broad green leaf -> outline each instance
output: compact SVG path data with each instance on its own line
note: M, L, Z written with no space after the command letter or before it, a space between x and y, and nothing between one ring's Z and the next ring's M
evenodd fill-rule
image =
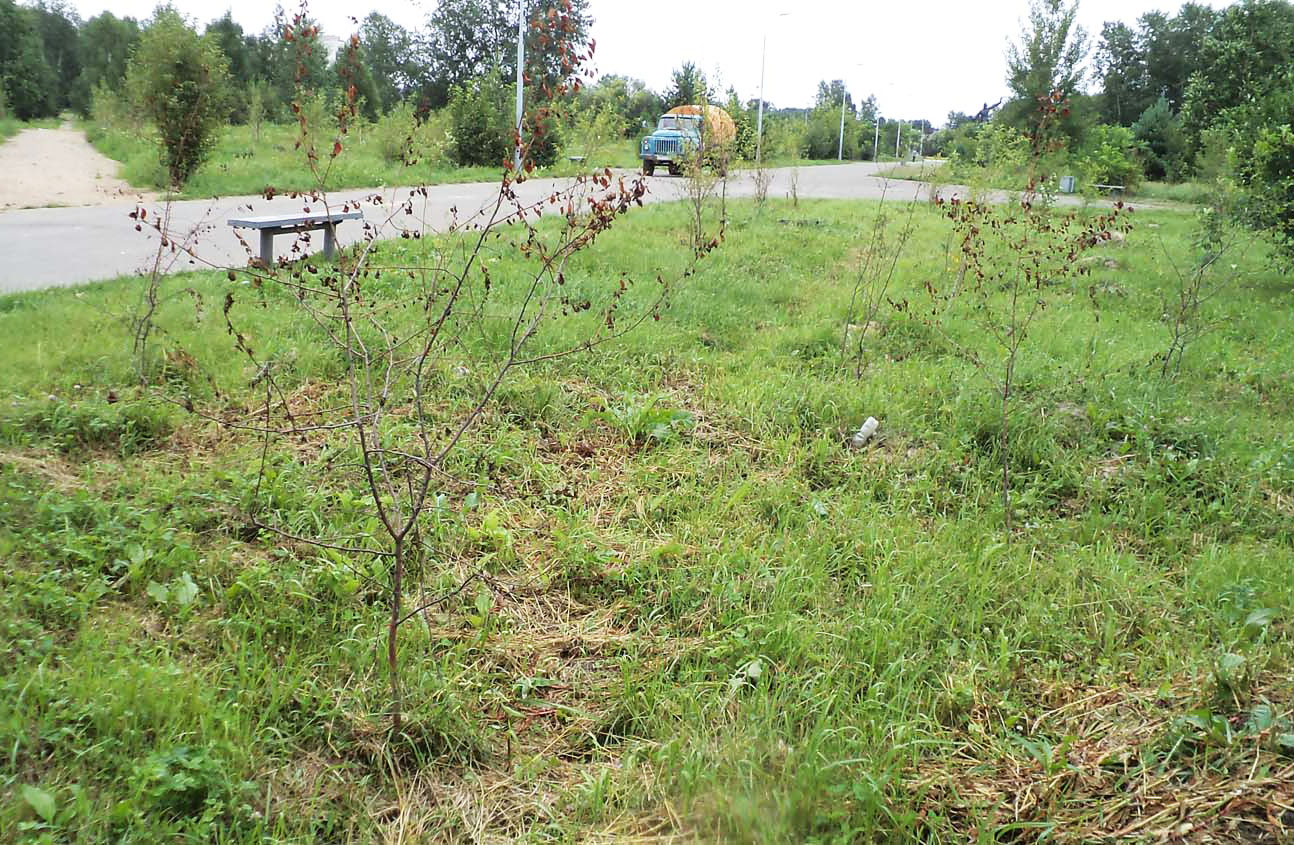
M199 589L188 573L184 572L176 581L170 591L173 600L181 608L188 607L197 597Z
M1278 610L1273 608L1260 608L1251 612L1245 620L1243 630L1245 636L1250 639L1255 639L1263 633L1278 616Z
M1247 662L1245 657L1241 655L1233 653L1226 653L1221 659L1219 663L1219 671L1221 675L1225 680L1230 681L1236 678L1238 674L1242 672Z
M54 796L50 793L34 786L24 785L21 789L22 799L47 823L53 823L56 812L56 802Z
M150 580L146 588L147 594L155 601L160 604L167 604L170 592L166 586L154 581Z
M1255 734L1261 733L1271 728L1275 722L1276 717L1272 707L1265 703L1259 703L1252 708L1245 726L1246 733Z

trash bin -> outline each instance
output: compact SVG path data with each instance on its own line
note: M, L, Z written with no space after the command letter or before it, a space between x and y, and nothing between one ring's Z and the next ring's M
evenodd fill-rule
M1064 194L1072 194L1075 192L1076 184L1076 180L1074 176L1067 176L1069 175L1060 177L1059 186L1060 192Z

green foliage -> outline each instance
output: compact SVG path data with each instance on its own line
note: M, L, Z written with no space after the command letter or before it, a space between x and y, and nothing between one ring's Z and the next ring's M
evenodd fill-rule
M370 12L361 23L359 34L365 66L370 71L375 85L374 108L385 114L415 90L423 77L424 72L414 35L379 12Z
M161 9L144 32L129 65L127 85L136 106L153 121L159 133L165 166L172 186L183 185L210 152L228 115L228 61L215 43L200 38L173 9Z
M998 118L1030 135L1041 127L1039 103L1056 93L1063 99L1070 98L1079 91L1083 75L1083 63L1088 51L1086 32L1076 22L1078 6L1076 2L1066 5L1065 0L1031 0L1029 18L1019 41L1010 45L1007 54L1008 73L1006 81L1014 99L1004 107Z
M1167 100L1170 110L1177 113L1183 107L1188 80L1201 64L1201 54L1220 13L1199 3L1187 3L1174 15L1156 11L1144 14L1139 18L1135 29L1122 22L1106 22L1096 57L1097 74L1102 84L1102 121L1128 126L1161 98Z
M516 80L516 42L518 31L518 0L500 3L489 0L442 0L431 14L425 46L427 69L421 97L429 108L440 108L452 99L457 88L472 87L474 81L495 71L504 80ZM581 46L587 42L592 20L588 12L588 0L524 0L525 17L529 23L525 35L526 77L536 96L546 85L550 90L570 72L563 64L563 48L572 44ZM546 25L558 12L569 14L570 30L559 33L551 32Z
M375 78L362 48L355 45L348 45L339 52L332 68L332 72L336 78L335 89L343 93L343 97L349 88L354 88L357 107L361 116L369 121L376 121L382 108L382 97Z
M1255 230L1269 237L1287 260L1294 260L1294 200L1291 193L1294 185L1290 178L1291 146L1290 127L1294 125L1294 74L1288 73L1267 83L1268 92L1262 97L1228 109L1203 136L1198 144L1201 150L1199 162L1201 173L1206 173L1212 182L1233 181L1240 195L1238 201L1241 217Z
M410 167L420 164L433 167L442 167L448 165L452 135L448 111L432 113L420 119L412 105L406 102L397 104L369 130L369 138L385 162ZM411 173L411 178L419 178L426 170L418 170Z
M1267 97L1272 90L1282 85L1294 60L1294 6L1285 0L1244 0L1223 10L1203 43L1184 98L1182 115L1189 148L1193 154L1200 150L1204 132L1211 127L1237 123L1233 110L1247 110L1250 105Z
M511 158L514 145L515 130L509 117L512 113L510 99L512 88L504 84L498 72L492 72L455 88L449 106L453 138L453 158L461 166L501 166Z
M1251 224L1274 239L1289 261L1294 261L1294 122L1261 128L1254 143L1251 161L1247 168L1248 175L1247 207Z
M709 87L704 74L694 62L687 61L672 72L671 85L663 97L662 105L666 111L682 105L705 104L709 102Z
M746 160L754 160L756 151L756 134L755 119L741 105L735 90L730 89L725 109L734 122L735 133L732 142L732 155L736 158Z
M234 811L250 812L250 807L240 806L238 790L231 787L227 764L213 748L179 746L153 752L134 771L141 809L175 818L202 816L215 820Z
M1177 181L1185 175L1187 170L1185 138L1180 118L1172 113L1168 100L1162 97L1144 111L1132 127L1132 132L1145 157L1145 174L1148 179Z
M804 156L811 159L836 159L839 146L840 118L839 108L826 107L814 110L805 133L803 152ZM846 158L853 159L857 153L854 133L849 132L845 140L846 148L844 154Z
M695 419L691 413L683 410L664 407L660 404L661 397L653 395L642 397L627 397L620 403L611 405L597 414L597 418L607 422L620 431L633 442L641 445L649 443L660 444L673 439L681 430L692 427Z
M118 18L106 11L85 22L80 31L81 52L83 69L79 84L91 97L81 114L88 116L93 106L94 92L102 88L114 92L120 92L126 76L128 60L140 38L140 28L133 18Z
M0 0L0 67L0 87L4 88L8 106L20 121L57 115L60 98L57 75L45 58L44 47L31 10L18 6L11 0Z
M660 96L648 88L642 81L612 74L600 77L596 84L581 90L582 112L602 114L608 111L618 116L621 122L617 129L620 137L635 137L638 133L655 124L656 119L667 110Z
M84 112L90 90L82 85L82 47L80 42L79 19L75 11L59 0L45 0L31 8L35 28L40 37L43 57L53 74L52 106L55 113L70 108Z
M1078 158L1078 163L1089 184L1119 185L1129 189L1135 187L1143 177L1143 166L1141 160L1141 146L1132 129L1115 125L1102 124L1093 128L1090 132L1086 143Z

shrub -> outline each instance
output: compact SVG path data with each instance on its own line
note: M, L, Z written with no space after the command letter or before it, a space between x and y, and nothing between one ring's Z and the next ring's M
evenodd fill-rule
M216 133L227 118L228 59L213 41L199 37L173 9L162 8L142 36L128 68L127 89L139 109L154 121L159 131L164 159L172 185L180 186L194 173L216 141Z
M1140 146L1130 128L1112 125L1098 125L1092 129L1086 146L1079 160L1079 165L1089 182L1093 184L1116 184L1131 188L1142 180L1143 172L1140 156Z
M378 153L387 162L413 166L419 164L435 167L443 166L448 162L451 142L450 117L445 111L431 112L420 116L411 104L406 102L397 104L383 117L372 126L371 137Z
M1261 100L1232 110L1220 121L1226 132L1212 137L1216 157L1223 148L1228 150L1227 161L1234 165L1234 175L1242 194L1243 216L1250 227L1271 237L1286 259L1294 263L1294 174L1291 168L1294 161L1294 75L1290 73Z
M563 143L562 135L557 115L548 107L541 107L527 114L524 123L525 130L526 155L537 167L548 167L556 162ZM509 151L512 147L512 130L510 125L507 137Z
M1267 232L1275 241L1278 247L1287 258L1294 260L1294 131L1289 124L1261 129L1254 144L1248 189L1249 220L1254 227Z
M1134 138L1142 148L1145 159L1146 176L1153 180L1179 180L1185 173L1185 140L1179 115L1174 115L1166 98L1161 97L1156 103L1146 109L1132 128Z
M453 90L449 108L453 129L453 159L461 166L498 166L510 158L513 145L513 128L509 117L512 113L508 103L510 87L503 84L496 70Z

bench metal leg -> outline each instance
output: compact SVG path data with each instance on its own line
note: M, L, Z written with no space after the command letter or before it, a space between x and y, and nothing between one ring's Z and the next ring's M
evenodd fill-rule
M336 225L324 225L324 254L326 258L332 258L335 252L336 240Z
M262 229L260 232L260 259L266 267L272 266L273 260L273 238L275 231L268 229Z

